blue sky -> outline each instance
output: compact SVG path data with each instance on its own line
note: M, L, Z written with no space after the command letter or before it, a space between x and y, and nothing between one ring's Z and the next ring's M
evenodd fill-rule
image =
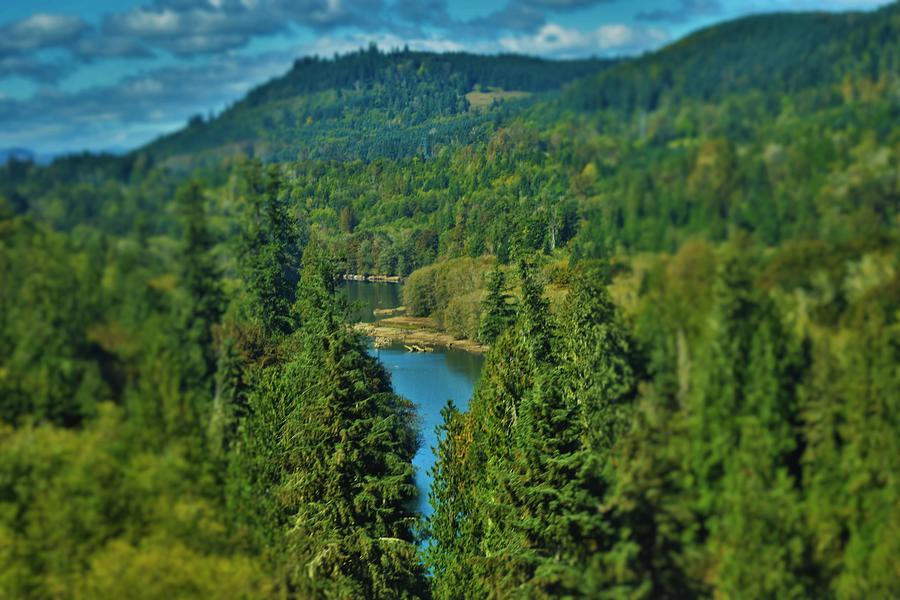
M867 10L888 3L884 0L3 0L0 6L0 148L22 146L42 153L132 148L181 126L191 114L220 110L254 86L287 70L296 57L309 54L333 55L375 42L384 49L404 46L433 51L514 52L557 58L631 55L652 50L701 27L751 13L793 10Z

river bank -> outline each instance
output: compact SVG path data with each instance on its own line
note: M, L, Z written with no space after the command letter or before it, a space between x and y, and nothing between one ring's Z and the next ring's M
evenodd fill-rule
M433 319L426 317L395 316L386 318L370 323L357 323L354 328L362 334L373 339L399 343L410 346L428 347L439 346L455 349L477 354L482 354L487 351L487 346L482 345L475 341L466 339L458 339L447 333L440 331Z
M436 330L436 323L432 320L403 316L402 286L391 283L346 279L341 288L354 309L351 319L359 322L354 329L371 338L373 343L369 348L370 354L378 359L390 375L394 391L415 403L422 443L413 460L416 484L420 493L415 508L424 516L430 515L434 509L429 502L429 492L432 483L431 475L436 459L433 450L439 446L436 430L443 422L442 411L448 399L452 399L459 410L466 410L484 364L483 348L476 344L466 343ZM415 346L419 346L424 351L416 351Z
M383 275L371 275L349 274L344 274L342 279L350 281L362 281L382 283L394 283L398 284L403 282L402 277L398 275L393 276Z

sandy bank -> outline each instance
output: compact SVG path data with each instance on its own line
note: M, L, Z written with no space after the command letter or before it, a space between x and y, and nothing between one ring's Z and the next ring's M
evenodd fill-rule
M372 338L389 340L409 345L428 346L441 346L476 353L482 353L486 351L487 347L469 339L456 339L452 335L438 331L436 325L432 319L424 317L397 316L380 320L375 323L359 323L353 327L362 334Z

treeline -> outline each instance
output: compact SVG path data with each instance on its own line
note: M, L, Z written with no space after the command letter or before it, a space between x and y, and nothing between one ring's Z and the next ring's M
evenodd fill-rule
M888 93L862 98L849 95L839 106L805 113L786 102L774 117L765 112L761 97L750 95L711 105L689 102L629 120L611 123L604 114L558 117L544 108L494 131L487 141L456 150L442 149L428 160L300 161L286 164L285 178L292 216L320 232L348 272L404 276L438 259L491 254L508 263L517 251L571 254L576 257L607 257L634 252L674 251L689 238L702 237L718 243L739 229L770 246L794 239L848 240L860 231L877 232L892 226L897 213L896 157L898 153L897 104ZM10 166L0 170L0 190L19 213L30 214L65 231L87 223L114 232L150 236L175 231L175 218L164 206L178 180L158 167L140 171L136 163L127 176L84 173L55 179L56 167ZM207 172L206 177L217 190L216 219L233 214L240 161ZM217 220L214 227L233 228L226 220Z
M392 392L387 374L345 322L346 307L334 292L335 272L329 257L290 220L279 171L248 163L240 175L242 216L236 249L237 278L223 278L207 216L209 198L195 180L179 187L174 206L180 226L177 238L118 238L87 228L71 234L55 233L26 217L15 217L6 202L0 211L0 350L0 541L0 595L25 598L292 597L427 597L426 573L417 551L418 516L410 508L417 493L411 460L418 447L413 405Z
M700 241L686 245L675 256L659 258L607 288L606 267L575 266L567 298L551 311L532 266L520 266L521 291L514 318L501 328L467 413L447 405L431 499L436 511L429 521L430 540L426 553L436 598L674 597L817 598L892 597L900 588L894 557L897 549L899 488L895 481L900 426L892 416L900 407L898 324L896 310L900 297L897 245L865 239L842 247L797 244L771 256L739 238L718 249ZM626 298L629 278L641 291L624 314L607 289ZM821 293L823 285L849 290L842 302ZM824 270L807 269L813 255Z
M616 62L591 59L556 61L517 55L488 56L464 53L434 53L411 51L407 48L384 52L372 43L367 49L336 56L332 59L315 56L298 59L287 74L253 90L239 106L255 106L299 95L330 89L342 89L404 83L411 74L437 82L442 89L464 95L476 86L528 91L547 91L559 89L566 83L597 72Z
M181 131L160 139L141 150L157 161L167 161L177 168L217 163L220 159L245 154L279 162L313 158L331 160L428 157L441 147L456 147L483 140L485 125L507 119L508 107L502 105L487 112L472 112L466 94L474 90L496 88L544 94L556 91L571 81L610 67L612 61L591 60L553 61L513 55L483 56L462 53L438 54L400 50L385 53L374 46L327 60L315 56L298 59L290 72L255 89L228 110L207 122L200 115Z
M655 53L623 63L575 85L566 94L567 103L581 110L653 111L667 104L678 104L687 99L715 103L734 95L764 93L777 99L788 94L807 107L822 107L834 103L837 86L868 81L869 85L877 85L882 77L895 81L900 64L900 46L897 42L900 25L900 9L895 1L876 11L861 13L770 14L746 17L697 32Z

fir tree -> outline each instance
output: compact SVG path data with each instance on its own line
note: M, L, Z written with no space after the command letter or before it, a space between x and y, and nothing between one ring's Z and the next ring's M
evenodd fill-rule
M472 561L468 560L474 535L466 529L471 526L472 520L468 515L471 505L467 500L465 481L466 476L464 443L467 421L451 400L442 410L442 424L437 427L438 447L434 449L436 460L431 472L432 482L429 499L434 511L427 521L428 538L424 551L425 560L433 575L432 595L437 599L446 600L462 596L483 596L485 591L477 588Z
M570 401L578 405L585 443L603 455L609 453L619 437L626 429L630 420L630 408L642 370L635 344L621 321L606 288L604 270L582 266L575 275L567 301L562 311L561 324L560 362L563 373L561 383Z
M290 219L283 194L281 177L278 165L271 165L264 175L261 164L257 161L250 161L244 166L242 174L243 188L248 209L245 218L239 253L243 267L243 276L249 298L250 312L268 335L289 333L294 325L291 314L296 291L298 240L294 225Z
M176 195L176 201L181 211L183 220L182 247L180 253L180 284L186 296L185 305L180 316L182 325L190 351L200 353L196 360L196 381L189 382L191 386L209 385L209 378L215 370L215 351L213 347L212 327L220 321L223 312L224 298L220 283L221 275L212 253L214 242L207 226L203 189L198 181L190 181L181 188Z
M798 408L796 404L796 385L802 374L803 356L794 351L771 302L753 287L750 254L745 250L739 257L732 248L722 265L718 284L713 339L695 391L699 404L692 405L692 451L697 483L699 516L711 535L706 548L716 560L717 588L731 594L753 588L753 595L802 596L810 592L804 576L808 566L804 550L807 533L799 516ZM766 555L773 560L762 580L744 552Z
M549 304L543 296L544 291L543 286L537 281L536 266L533 261L523 259L519 263L518 269L521 282L521 300L517 313L517 325L515 329L516 334L524 348L528 349L530 367L534 369L543 364L551 364L554 360L553 352L554 336L549 318Z
M511 296L507 293L505 275L498 263L489 275L487 295L481 306L482 316L478 337L481 342L487 344L493 343L501 333L513 323L515 315L515 306L510 302Z
M427 596L428 590L417 552L413 531L418 519L409 507L416 494L411 461L418 447L413 404L392 393L387 374L347 325L315 245L306 249L295 312L301 325L286 342L292 358L283 365L267 368L250 399L250 408L235 476L253 492L243 499L248 525L258 531L261 546L283 549L276 558L288 588L302 595L341 598L415 598Z

